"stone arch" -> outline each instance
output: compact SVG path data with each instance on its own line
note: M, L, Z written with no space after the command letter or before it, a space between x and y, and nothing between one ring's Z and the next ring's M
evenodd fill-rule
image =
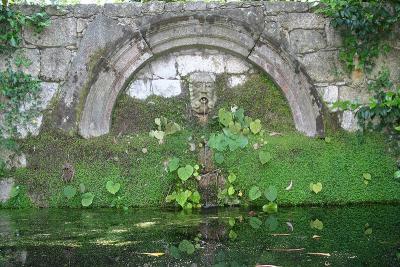
M161 15L145 17L132 24L122 25L104 16L95 19L102 25L96 27L109 32L111 25L114 33L119 26L121 33L119 37L105 42L100 59L94 64L96 71L89 71L81 83L81 88L75 87L74 91L70 90L70 103L79 96L77 103L71 106L84 106L79 115L72 112L72 116L61 122L68 126L68 120L75 119L81 135L86 138L103 135L109 132L113 107L118 95L125 87L135 73L145 64L153 58L173 50L195 46L208 47L227 51L237 55L257 66L271 77L282 90L290 106L295 124L297 130L309 136L323 136L324 132L322 116L322 104L308 75L298 62L278 44L273 43L266 32L262 10L255 8L245 8L227 12L209 13L197 13L182 15ZM67 103L68 91L64 96L64 107Z

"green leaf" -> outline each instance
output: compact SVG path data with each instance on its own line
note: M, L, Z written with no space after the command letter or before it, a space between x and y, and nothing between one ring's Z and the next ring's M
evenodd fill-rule
M219 152L215 153L214 158L214 159L217 164L222 164L224 161L224 157L222 153L217 153Z
M323 228L323 222L317 219L316 220L310 221L310 227L314 229L322 230Z
M179 192L176 196L176 202L183 208L184 208L187 201L190 196L191 196L192 192L190 190L186 190L186 191Z
M172 172L178 169L180 160L178 160L180 159L175 157L169 161L168 164L168 168L169 172Z
M83 193L81 203L83 207L87 207L91 205L93 201L94 197L94 194L90 192L88 192L84 194Z
M262 207L263 211L271 214L272 213L276 213L278 210L278 205L276 203L272 202L271 202L267 204L266 204Z
M255 217L251 217L249 220L250 226L255 229L261 228L259 227L262 225L262 221L259 219Z
M154 137L159 140L163 140L165 135L165 133L166 132L162 131L155 130L150 132L150 136Z
M265 190L264 194L267 199L271 202L274 202L276 200L278 192L277 193L277 188L274 186L270 186Z
M400 170L399 170L394 173L394 177L397 179L400 179Z
M230 186L228 189L228 195L232 196L235 192L235 190L233 186Z
M85 185L82 183L79 184L79 189L80 193L83 193L81 194L85 193L86 189Z
M260 151L259 154L259 159L260 161L263 165L270 161L272 158L271 154L268 152L264 151Z
M166 200L167 203L171 202L175 200L177 195L176 191L174 191L171 195L167 195L165 200Z
M331 143L331 138L329 137L325 137L325 142L327 143Z
M230 230L229 234L229 238L232 240L235 240L237 237L237 233L235 231L231 230Z
M174 134L175 133L181 130L181 129L180 125L174 122L169 122L171 123L166 124L165 130L165 134L168 135Z
M363 176L365 180L371 181L371 174L369 173L363 173Z
M185 252L190 255L194 253L195 252L195 248L193 244L189 241L185 239L181 241L178 247L180 251Z
M190 199L193 203L197 204L200 203L201 196L199 192L197 191L195 191L195 193L194 191L190 197Z
M106 188L108 191L109 192L114 195L119 191L121 186L120 183L114 183L114 182L109 180L106 184Z
M366 229L365 228L364 234L367 235L371 235L373 231L371 227Z
M234 226L236 222L235 218L231 218L233 217L229 218L228 223L232 228Z
M172 247L169 247L169 253L172 257L176 259L180 259L181 257L180 252L178 248L174 246L170 246Z
M73 186L69 185L65 187L64 186L63 192L64 196L68 199L71 199L76 195L77 191Z
M236 176L234 173L230 173L228 176L228 180L230 183L234 183L235 182L237 177Z
M223 108L221 108L220 110L219 108L218 115L219 121L223 126L228 127L231 122L233 121L233 117L231 112L227 111Z
M249 192L249 196L250 200L254 201L255 200L259 198L262 194L258 186L252 186Z
M13 186L11 189L10 194L10 198L15 198L20 192L20 187L18 186Z
M178 170L178 177L183 181L185 181L189 179L192 175L194 171L194 169L191 165L187 165L184 167L180 167Z
M318 194L321 190L322 192L322 183L319 182L315 184L314 183L310 183L310 190L314 192L316 194Z
M260 132L261 130L261 121L259 119L255 119L257 120L251 122L250 125L250 129L253 134L256 134Z
M275 216L271 215L266 219L265 223L268 227L270 231L274 231L278 228L279 224L278 220Z
M161 119L159 118L155 118L155 124L159 126L161 126Z

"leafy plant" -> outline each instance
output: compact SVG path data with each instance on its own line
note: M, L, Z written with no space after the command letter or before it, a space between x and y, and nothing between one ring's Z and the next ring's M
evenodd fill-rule
M20 187L18 186L14 186L11 188L10 194L9 198L10 196L11 199L17 197L20 193Z
M227 180L227 182L224 189L220 189L218 193L218 198L221 202L223 204L230 205L230 206L234 205L238 205L240 204L242 200L241 199L243 194L241 190L238 189L236 184L237 176L232 172L228 175Z
M181 241L178 247L181 252L184 252L188 254L189 255L193 254L195 251L195 246L189 241L185 239Z
M317 219L310 221L310 226L313 230L314 229L322 230L324 226L323 227L323 222Z
M372 177L370 173L363 173L363 179L365 184L368 185L369 183L372 179Z
M259 187L257 186L252 186L249 191L249 197L251 201L253 201L259 198L260 196L261 198L262 193Z
M310 183L310 190L316 194L317 194L322 191L322 183L318 182L319 183Z
M261 150L259 153L259 159L260 161L263 165L269 162L272 158L271 154L268 152Z
M112 181L107 181L106 186L107 191L112 194L114 195L119 191L121 187L120 183L115 183Z
M157 126L157 130L154 130L150 131L150 136L155 138L158 139L160 144L164 144L164 140L167 135L171 135L182 130L181 126L178 124L172 121L168 121L168 119L163 116L159 118L155 118L155 123Z
M77 191L73 186L69 185L65 187L64 186L63 192L64 196L69 200L73 198L76 195Z
M327 16L331 17L331 25L341 31L343 39L343 47L340 51L340 58L346 65L349 71L356 69L366 70L368 71L372 69L374 59L378 57L381 53L386 53L389 48L382 40L389 35L397 22L400 21L400 3L397 1L390 1L372 0L368 1L350 0L321 0L320 4L319 12Z
M88 206L92 205L94 197L94 194L90 192L89 192L82 194L82 196L81 203L83 207L90 207Z

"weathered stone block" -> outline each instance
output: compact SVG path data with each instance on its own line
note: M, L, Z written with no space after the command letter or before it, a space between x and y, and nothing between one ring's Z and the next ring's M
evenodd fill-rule
M47 48L42 50L41 55L41 68L40 75L41 79L48 81L59 81L64 80L70 65L71 55L71 51L67 49L63 48Z
M136 2L132 3L123 3L118 5L112 4L105 4L104 7L104 13L106 16L115 17L135 17L141 14L142 10L142 5L139 3L134 3Z
M177 74L176 65L176 58L172 56L167 56L163 57L158 59L159 60L153 61L150 65L150 67L155 77L166 79L172 79L176 78Z
M35 77L39 77L40 67L40 54L38 49L31 49L24 48L20 49L10 56L4 55L0 55L0 71L5 69L7 68L9 63L11 63L11 68L15 71L19 69L23 71L27 74L29 74ZM18 59L22 59L26 60L31 63L28 67L23 66L17 67L14 61Z
M88 18L97 14L101 12L102 7L98 5L94 4L80 4L72 6L74 7L73 13L74 15L74 17L81 18Z
M184 7L184 10L191 11L202 11L207 9L207 4L206 2L198 1L195 1L191 2L187 2Z
M291 31L295 29L324 29L326 21L327 21L325 18L320 15L313 13L290 13L288 14L284 14L277 16L278 20L282 25L282 26L290 31Z
M224 72L224 60L222 56L208 56L210 57L196 56L185 55L177 57L178 72L180 76L185 76L193 72L213 72L219 74Z
M342 128L347 131L352 132L354 132L358 130L359 128L357 119L355 116L354 112L350 111L344 111L341 118L340 123Z
M14 180L15 179L9 178L0 181L0 202L4 203L5 202L10 198L11 191L15 183Z
M301 57L299 57L299 61L303 64L307 72L312 79L316 82L331 82L335 81L340 78L336 74L341 66L338 62L338 51L319 51L318 52L306 54Z
M233 87L244 84L247 80L247 75L233 75L228 78L228 87Z
M266 15L276 15L282 13L296 13L307 12L309 9L309 5L308 3L300 2L274 2L264 1L263 4L264 4L265 12Z
M160 79L158 80L153 80L152 83L152 88L153 94L160 96L166 97L170 97L177 96L181 94L181 84L180 80Z
M30 44L36 45L40 47L51 47L60 46L75 45L77 41L76 22L76 18L56 18L51 20L51 24L40 34L34 32L29 28L24 28L23 35L26 42Z
M157 13L155 14L160 13L164 10L164 7L165 3L160 1L150 1L152 2L148 2L142 5L142 12L152 14Z
M231 73L238 74L247 72L250 68L250 66L243 60L236 57L230 56L232 55L227 55L225 58L225 70L227 73Z
M136 80L130 84L127 91L127 94L132 97L135 98L142 100L144 100L152 94L151 85L151 80Z
M295 53L304 53L316 51L318 50L326 47L326 43L325 39L322 35L322 34L317 31L313 30L309 30L298 29L291 31L289 34L290 50L294 52Z
M165 4L164 8L166 12L181 12L183 9L183 5L184 7L183 3L179 2L168 2L170 3L165 3Z

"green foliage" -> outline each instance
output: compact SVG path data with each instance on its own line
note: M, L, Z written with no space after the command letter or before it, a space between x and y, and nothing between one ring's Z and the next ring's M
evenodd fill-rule
M189 255L193 254L195 251L195 247L190 241L186 240L182 240L179 245L178 247L181 252L184 252L188 254Z
M178 169L180 160L178 160L180 159L175 157L171 159L168 163L168 168L169 172L172 172Z
M163 144L165 136L170 135L171 135L182 130L181 126L175 122L171 121L168 121L168 119L162 116L161 118L155 118L155 123L159 129L150 131L150 136L155 138L158 139L160 144Z
M269 162L272 158L271 154L268 152L262 150L257 154L259 155L259 159L260 161L263 165Z
M259 198L260 196L261 198L262 193L259 187L257 186L252 186L249 191L249 197L251 201L253 201Z
M65 187L64 186L63 192L64 196L68 199L71 199L76 195L77 191L74 186L69 185Z
M272 202L269 203L264 205L262 208L263 211L269 213L276 213L278 210L278 205L276 203Z
M94 194L90 192L89 192L82 194L81 203L83 207L90 207L88 206L92 205L94 197Z
M343 47L340 52L340 58L346 65L349 71L356 69L363 69L369 71L373 65L373 60L381 54L388 51L388 46L381 41L392 31L394 26L400 19L400 3L394 1L380 0L365 1L353 0L321 0L320 3L322 4L318 11L332 18L331 23L332 26L341 30L343 38Z
M322 183L320 182L316 183L310 183L310 190L316 194L317 194L322 191Z
M37 33L41 32L50 25L50 17L42 10L41 12L35 13L31 15L27 15L15 10L13 6L0 6L0 54L18 48L22 40L22 29L25 27L30 27Z
M194 169L191 165L187 165L184 167L180 167L177 172L178 173L178 177L184 182L190 178L193 175Z
M274 202L277 198L278 192L276 187L274 186L270 186L265 190L264 194L268 201L269 200L270 202Z
M224 189L219 189L218 196L218 198L223 205L231 205L229 206L236 205L240 205L242 202L242 195L243 195L242 191L238 188L237 181L237 176L232 172L228 175L226 184Z
M106 184L106 188L108 192L114 195L120 190L121 186L121 184L119 183L114 183L113 181L109 180Z
M322 221L321 221L317 219L310 221L310 227L313 229L322 230L324 226Z

